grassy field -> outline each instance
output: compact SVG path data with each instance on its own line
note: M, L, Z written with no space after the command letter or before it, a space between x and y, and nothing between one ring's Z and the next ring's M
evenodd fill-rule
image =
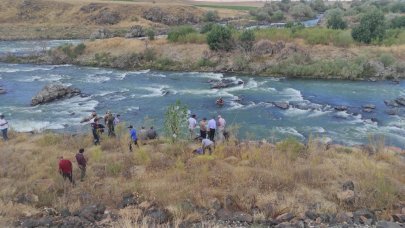
M405 165L399 157L402 152L397 149L384 147L382 138L370 141L369 150L336 145L329 147L312 138L306 146L292 139L274 144L253 142L238 142L233 139L227 143L217 145L212 155L196 156L190 152L199 145L188 142L180 142L173 144L160 140L143 145L132 153L127 150L128 141L125 128L118 127L118 139L109 139L104 136L100 146L92 146L91 135L76 136L48 133L31 135L11 133L11 140L6 143L0 141L0 158L2 162L0 170L0 183L2 187L0 194L0 225L7 226L17 218L28 214L35 215L44 207L59 209L67 208L72 211L90 203L100 202L106 205L108 210L120 215L124 212L116 207L124 194L135 193L170 210L175 216L176 224L191 217L201 220L201 216L182 207L182 202L189 201L200 207L209 207L211 200L216 199L221 202L228 196L234 197L241 210L254 216L255 221L268 217L274 217L287 211L297 215L305 211L310 205L317 204L317 212L330 213L355 210L361 208L380 209L379 219L387 219L395 203L405 199L405 174L398 171L404 169ZM79 148L85 148L85 155L89 161L87 176L85 182L78 182L75 188L64 182L57 170L57 157L61 155L74 161L74 178L79 181L79 172L73 157ZM348 180L354 181L356 196L356 202L349 207L338 200L336 194L341 191L341 184ZM33 194L39 197L37 201L25 205L13 202L16 196L25 193ZM262 213L252 214L252 208L264 209L270 203L274 208L270 214ZM122 223L133 224L131 218L120 217ZM91 198L83 200L82 193L88 194Z
M251 6L247 6L229 5L213 5L197 4L194 6L206 8L219 9L225 9L236 10L247 11L256 9L259 7Z

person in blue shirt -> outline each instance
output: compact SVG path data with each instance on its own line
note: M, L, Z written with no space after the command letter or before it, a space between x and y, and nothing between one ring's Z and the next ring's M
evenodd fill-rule
M128 128L129 128L130 139L129 148L129 149L132 153L132 143L134 143L139 149L138 141L137 143L138 139L137 136L136 131L131 124Z

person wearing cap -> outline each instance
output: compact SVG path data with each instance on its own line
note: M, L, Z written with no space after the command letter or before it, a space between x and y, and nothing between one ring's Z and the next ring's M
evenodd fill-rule
M188 120L188 127L190 134L190 139L194 139L196 137L195 134L195 129L197 125L196 116L195 114L192 114L190 118Z
M217 123L218 129L218 139L219 141L223 141L224 139L224 135L226 122L224 118L220 115L218 115L218 125Z
M131 124L128 128L129 128L130 139L129 148L129 149L132 153L132 143L134 143L139 149L138 141L137 143L138 139L137 136L136 131Z
M85 158L83 152L84 154L84 150L85 149L81 148L78 153L77 153L75 157L78 164L79 168L81 172L81 181L83 181L85 176L87 163L87 159Z
M8 121L6 121L3 114L0 114L0 129L2 133L3 140L6 141L8 140L8 134L7 136L8 130Z
M208 136L211 141L214 141L215 133L217 127L214 115L212 118L212 120L211 118L208 122L208 130L209 128Z
M69 179L69 180L73 185L74 183L72 171L72 162L70 160L62 158L64 157L62 156L60 156L59 159L59 173L63 176L64 180Z

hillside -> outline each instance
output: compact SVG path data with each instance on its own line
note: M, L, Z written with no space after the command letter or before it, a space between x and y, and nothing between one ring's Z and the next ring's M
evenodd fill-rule
M90 135L76 136L49 133L29 135L12 133L8 143L0 142L1 174L0 220L2 226L19 225L33 227L43 224L89 225L121 227L146 226L153 224L171 224L176 227L188 227L200 224L210 227L230 224L266 226L270 224L303 224L310 225L333 224L373 224L381 220L403 221L405 206L405 174L399 171L405 169L404 152L396 148L385 148L381 139L375 139L369 146L354 148L332 145L327 146L313 139L305 146L291 139L274 145L264 142L234 141L217 145L212 156L206 155L198 156L191 153L197 144L185 142L171 144L162 140L150 142L129 154L126 133L120 127L118 139L102 138L101 146L92 146ZM64 181L57 171L57 158L60 154L74 162L75 187ZM79 148L85 148L85 155L89 161L85 182L79 182L79 173L74 157Z

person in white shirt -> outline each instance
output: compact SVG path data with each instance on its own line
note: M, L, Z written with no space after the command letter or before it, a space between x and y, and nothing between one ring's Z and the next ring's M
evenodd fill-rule
M214 142L209 139L204 139L203 138L202 143L203 154L205 154L205 150L208 149L209 151L209 153L211 156L214 145Z
M188 127L190 134L190 139L192 139L192 141L195 137L196 139L195 129L197 125L196 115L194 113L188 120L188 125L189 123Z
M8 140L8 134L7 136L8 127L8 123L5 119L3 114L0 114L0 129L2 132L2 136L4 141Z
M224 118L223 119L221 115L218 115L218 139L219 141L223 141L224 139L224 134L226 122Z
M211 118L208 122L209 133L208 131L208 136L211 141L214 141L215 133L217 127L216 122L213 116L212 119Z

